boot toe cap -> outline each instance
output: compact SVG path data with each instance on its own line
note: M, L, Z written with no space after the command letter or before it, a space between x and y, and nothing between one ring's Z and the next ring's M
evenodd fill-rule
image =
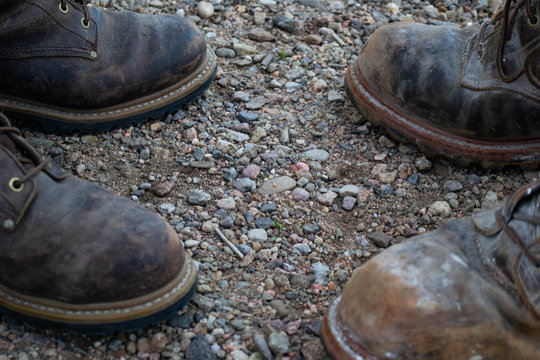
M433 238L429 241L425 236L393 247L370 261L357 270L346 286L340 299L329 313L327 322L335 324L322 333L331 350L351 359L360 354L369 358L423 358L444 359L467 358L506 350L504 344L512 333L504 331L508 326L498 312L495 297L504 298L501 292L495 291L474 271L459 248L442 239Z

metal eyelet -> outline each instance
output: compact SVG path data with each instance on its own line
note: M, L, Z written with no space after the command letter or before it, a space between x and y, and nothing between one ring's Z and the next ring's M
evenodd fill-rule
M535 259L533 260L529 260L530 263L532 267L532 269L536 271L536 272L540 272L540 259Z
M90 26L90 22L88 21L87 20L85 24L85 18L83 18L85 17L81 18L81 23L83 28L88 29Z
M15 192L21 192L24 188L24 184L22 183L18 186L15 185L15 182L19 181L21 179L17 177L13 177L9 182L9 186L12 191Z
M539 20L538 15L534 15L535 22L531 22L529 18L527 18L527 22L529 26L529 27L533 27L533 28L537 26L539 22Z
M66 2L65 8L62 7L62 3L60 1L59 6L59 8L61 13L66 14L69 10L69 8Z

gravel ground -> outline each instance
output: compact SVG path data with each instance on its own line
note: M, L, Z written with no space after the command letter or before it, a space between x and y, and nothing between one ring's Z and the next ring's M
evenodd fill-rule
M200 283L194 301L168 322L150 326L136 332L89 336L32 328L5 318L0 321L0 359L231 359L326 359L319 338L320 322L329 304L340 292L353 270L371 257L410 236L432 230L449 219L469 215L474 209L490 207L538 174L514 168L494 171L454 166L441 158L425 157L414 147L397 143L362 118L346 98L343 76L364 42L375 29L391 21L413 21L436 24L453 22L461 26L476 25L492 14L487 2L428 1L264 0L198 2L194 1L99 1L98 6L152 13L173 13L196 21L219 57L219 76L202 98L170 117L138 126L95 134L56 135L24 128L26 138L76 176L97 183L160 214L175 227L200 269ZM243 254L240 258L215 233L218 228Z

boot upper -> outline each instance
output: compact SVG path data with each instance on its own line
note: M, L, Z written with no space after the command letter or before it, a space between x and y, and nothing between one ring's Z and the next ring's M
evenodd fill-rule
M539 195L540 183L535 183L518 191L499 208L478 214L474 217L449 222L435 231L413 238L408 241L392 247L374 258L357 270L346 286L338 306L339 318L358 346L377 358L402 359L469 359L479 355L482 359L535 359L540 351L540 319L538 308L540 289L538 234L540 223Z
M462 29L456 26L431 26L419 24L391 24L380 29L372 35L362 50L355 65L357 71L365 81L364 87L394 111L415 118L416 122L448 131L457 135L482 141L518 141L539 138L540 88L537 81L539 57L537 51L540 47L540 26L528 26L523 5L515 9L515 21L508 25L508 36L501 56L498 52L502 34L500 18L481 29L469 28ZM501 57L506 73L521 73L515 80L503 79L497 68ZM529 72L523 71L526 62Z
M23 0L2 10L0 25L0 76L3 80L0 89L0 95L9 98L22 98L65 108L85 109L102 108L123 103L162 91L188 77L203 61L206 51L206 44L204 38L189 21L181 17L165 15L154 16L129 12L114 12L88 6L85 1L67 0L64 8L61 1L48 0L44 1Z
M0 236L0 285L21 294L72 304L106 303L137 298L162 288L176 278L184 266L186 255L175 231L157 215L96 185L68 176L30 147L13 129L3 125L0 129Z

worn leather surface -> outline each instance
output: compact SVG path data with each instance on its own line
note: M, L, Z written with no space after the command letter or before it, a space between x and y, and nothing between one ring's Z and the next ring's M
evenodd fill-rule
M391 24L376 31L367 42L357 60L357 65L374 95L393 105L399 113L416 118L418 122L445 130L455 134L479 140L510 141L538 139L540 135L540 89L533 87L524 76L510 84L502 83L493 68L497 54L494 48L498 40L496 31L486 40L485 51L479 54L471 50L479 30L468 28L463 29L453 26L433 26L407 23L403 24ZM523 54L532 50L540 37L540 26L532 29L527 28L528 33L522 38L516 36L515 43L507 48L508 52L518 48L521 55L514 54L521 62ZM485 86L490 81L498 86ZM514 31L524 30L516 25ZM532 41L530 32L534 32ZM524 42L518 44L518 39Z
M497 223L493 209L474 217L450 222L434 231L394 246L359 268L345 287L338 310L342 321L358 339L359 345L377 358L402 359L472 359L475 355L482 359L537 359L540 352L540 320L537 300L540 293L540 272L523 255L518 246ZM538 255L538 223L516 219L521 215L540 220L538 183L530 190L524 189L516 197L509 199L512 217L508 222L534 255ZM522 197L530 192L532 196Z
M471 38L465 51L462 78L462 84L473 90L493 90L497 89L517 93L529 98L534 102L540 103L540 89L532 83L526 74L520 75L516 80L509 82L502 81L499 75L497 62L492 54L497 54L502 28L498 21L492 21L487 25L485 30ZM511 29L510 39L505 42L503 61L505 71L507 75L517 74L524 69L526 60L533 50L540 48L540 21L535 25L530 25L523 6L516 10L516 23ZM540 57L536 62L535 68L540 69ZM540 80L538 71L535 77ZM501 12L498 17L502 16Z
M473 216L473 221L477 229L476 242L484 265L499 283L511 291L519 293L527 307L540 319L540 204L540 199L537 195L540 182L533 187L524 188L509 198L501 209L496 209ZM509 231L503 227L505 223L508 227ZM537 219L538 223L528 220ZM514 233L517 241L511 237ZM531 256L526 254L523 249Z
M112 12L89 6L90 24L88 29L83 28L81 20L84 16L82 5L79 1L68 0L68 12L64 15L59 8L59 0L22 0L3 9L0 15L0 77L3 81L0 85L0 96L21 98L66 108L81 109L92 109L115 105L155 93L181 81L192 73L202 61L206 52L205 40L192 23L182 17L162 15L155 16L126 12Z
M23 294L74 304L120 301L144 295L161 288L178 276L184 265L184 250L174 230L157 215L126 199L121 198L98 186L72 177L62 179L43 171L25 182L23 191L16 193L10 190L6 182L12 177L22 177L33 165L20 162L20 150L5 134L0 136L0 199L0 284ZM16 227L8 230L2 226L9 219L16 219Z

